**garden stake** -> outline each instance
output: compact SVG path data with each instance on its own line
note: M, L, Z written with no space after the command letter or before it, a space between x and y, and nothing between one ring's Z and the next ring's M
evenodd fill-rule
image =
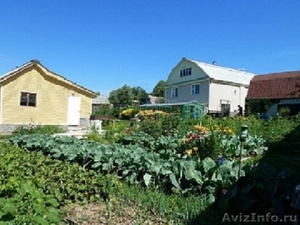
M241 168L242 158L242 151L244 147L244 143L245 143L248 133L248 126L246 125L242 125L241 128L240 140L241 142L240 152L239 159L238 177L239 180L240 176Z
M242 158L242 151L244 146L244 142L242 140L240 150L239 161L238 176L238 180L240 177L241 168Z

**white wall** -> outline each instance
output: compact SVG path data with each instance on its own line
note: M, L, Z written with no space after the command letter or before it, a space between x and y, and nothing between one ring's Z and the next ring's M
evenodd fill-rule
M199 81L207 79L209 79L209 78L196 64L189 61L185 61L183 60L174 68L172 70L166 82L165 86L180 85L195 81L195 80ZM192 68L192 75L187 76L183 77L180 77L180 71L188 68Z
M238 110L238 105L242 106L244 110L245 108L245 100L248 90L249 89L242 86L233 86L228 84L212 83L210 84L209 95L209 111L215 111L219 112L221 109L221 103L228 104L230 104L230 112L234 112L234 111Z

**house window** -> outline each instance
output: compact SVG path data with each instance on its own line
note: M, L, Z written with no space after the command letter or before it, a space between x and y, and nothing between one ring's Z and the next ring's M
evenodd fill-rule
M178 97L178 88L172 88L171 91L171 97Z
M192 68L187 68L180 71L180 77L183 77L188 76L192 74Z
M27 106L36 107L36 98L37 94L35 93L21 92L20 101L20 105L23 106Z
M191 93L192 95L196 95L200 94L200 84L195 84L191 86Z

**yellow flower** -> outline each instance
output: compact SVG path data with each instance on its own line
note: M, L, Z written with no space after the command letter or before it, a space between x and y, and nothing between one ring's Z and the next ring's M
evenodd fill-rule
M194 152L195 151L198 151L198 147L193 147Z
M188 138L184 138L181 140L185 143L188 143L189 141L189 139Z
M200 134L204 134L204 133L208 132L209 129L206 127L200 125L196 125L195 124L194 129L200 132Z
M191 155L193 151L191 150L193 149L189 149L185 151L188 155Z

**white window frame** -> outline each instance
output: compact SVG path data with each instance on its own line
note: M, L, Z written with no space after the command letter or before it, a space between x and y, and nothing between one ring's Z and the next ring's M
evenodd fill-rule
M200 84L192 84L191 87L191 95L199 95L200 93ZM198 92L196 92L197 88L196 90L196 86L198 86Z
M178 96L178 88L177 87L175 88L171 88L171 98L179 97Z

